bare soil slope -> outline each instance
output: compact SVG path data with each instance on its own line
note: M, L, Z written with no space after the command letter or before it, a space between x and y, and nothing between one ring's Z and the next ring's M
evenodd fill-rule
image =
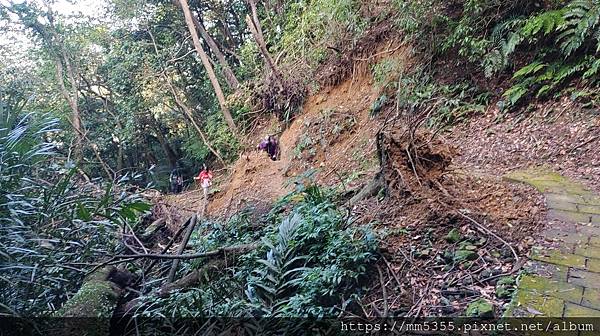
M244 152L233 166L229 177L221 177L221 182L215 185L215 191L211 197L207 214L213 217L225 216L238 211L249 205L260 210L266 210L273 201L291 191L293 187L289 182L296 176L313 168L317 170L316 178L319 183L330 184L343 182L348 183L348 187L362 183L375 168L376 162L374 155L374 136L381 122L380 118L370 118L369 113L371 105L379 97L379 90L374 86L371 75L362 70L360 76L352 77L333 87L324 89L308 98L301 113L279 137L281 155L279 161L271 161L265 153L253 149ZM168 202L176 204L184 210L193 211L201 204L202 199L201 190L193 190L182 194L168 197ZM266 133L272 133L272 125L279 123L274 118L265 122L253 136L257 144ZM400 57L399 50L387 57Z

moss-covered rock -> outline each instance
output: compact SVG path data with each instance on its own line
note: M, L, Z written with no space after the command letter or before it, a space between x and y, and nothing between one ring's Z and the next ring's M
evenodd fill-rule
M454 261L456 262L460 262L465 261L474 260L478 258L478 254L474 251L468 250L459 250L455 252L454 257Z
M453 228L446 236L446 240L451 243L455 243L460 241L461 239L461 235L458 229L457 228Z
M497 297L502 298L509 298L512 294L514 290L515 283L515 279L513 277L509 276L504 276L506 277L502 277L497 281L495 290L496 294Z
M470 303L465 311L465 315L470 317L489 318L494 317L494 306L489 302L482 298Z

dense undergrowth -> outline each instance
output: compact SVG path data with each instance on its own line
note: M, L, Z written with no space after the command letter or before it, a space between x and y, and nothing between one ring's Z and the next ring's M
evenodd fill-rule
M335 203L336 194L311 184L307 186L299 185L297 190L281 199L264 219L262 224L249 221L247 213L242 212L223 224L212 222L200 228L189 243L198 251L206 251L237 244L257 242L259 247L249 253L233 257L224 266L221 260L216 268L213 260L187 262L182 269L184 274L200 268L204 276L197 286L172 292L164 299L151 292L141 299L143 303L133 314L138 318L162 316L184 320L189 317L204 318L217 316L254 318L275 317L336 317L343 311L359 312L358 302L362 294L366 292L369 281L368 274L376 257L378 243L371 229L351 226L348 217ZM216 326L217 330L235 328L230 323ZM279 326L269 324L272 329Z
M128 184L135 176L126 175L118 181L106 182L85 180L76 166L56 153L54 145L44 140L48 133L58 131L56 121L48 117L9 109L7 105L0 105L0 268L0 315L35 315L52 313L77 290L85 274L92 270L96 262L116 250L119 234L126 226L138 223L139 214L148 210L150 206L142 199L138 192L126 191Z
M396 20L398 25L419 48L418 52L430 67L434 74L464 65L463 71L456 71L455 76L467 78L471 85L482 88L494 95L498 94L497 87L502 91L497 104L501 111L515 109L539 99L558 98L568 93L573 100L578 99L585 104L596 106L598 58L598 24L600 4L596 1L536 2L515 2L470 0L450 3L435 1L413 2L397 1L396 5L400 10Z

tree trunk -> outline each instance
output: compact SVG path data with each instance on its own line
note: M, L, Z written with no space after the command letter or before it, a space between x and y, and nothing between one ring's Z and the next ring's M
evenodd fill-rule
M117 164L117 171L120 175L121 172L124 168L124 152L122 144L119 141L118 145Z
M232 34L225 19L222 17L218 19L218 23L216 25L217 29L223 34L224 38L224 44L226 44L225 48L235 48L236 40Z
M59 85L62 94L67 101L71 109L71 115L70 122L75 132L75 141L74 156L76 161L81 160L83 151L82 147L83 139L83 133L81 119L78 104L78 90L74 78L72 68L63 50L62 61L58 56L55 60L57 81ZM70 93L66 86L63 77L64 70L63 65L63 61L66 63L69 80L72 87Z
M228 84L231 89L236 90L239 88L240 84L234 73L230 67L224 55L220 50L218 46L212 37L208 33L205 28L201 20L196 17L197 16L192 15L192 19L195 27L199 31L202 36L203 40L206 41L212 51L219 62L222 68L223 74ZM171 1L181 9L182 7L180 2L176 0Z
M75 132L75 141L74 156L77 162L83 159L83 139L87 140L97 159L109 178L114 178L114 172L102 158L99 151L98 146L87 138L83 125L81 121L81 116L78 103L79 95L79 88L75 79L74 70L63 46L61 45L61 50L62 60L58 56L55 58L56 70L56 76L62 93L72 110L72 114L70 122ZM64 68L62 62L64 62L66 67L66 72L71 88L71 93L66 87L63 77Z
M167 139L162 132L162 131L156 120L152 117L153 126L156 133L156 137L164 151L166 157L169 162L170 168L171 170L177 168L177 163L178 159L176 155L170 145Z
M214 154L224 167L227 166L225 162L219 154L210 144L207 138L195 120L193 116L192 110L181 100L173 84L170 79L166 69L162 66L162 75L173 96L175 100L176 105L182 110L197 131L206 147ZM152 40L155 51L157 55L159 55L155 40L152 33L149 29L148 32Z
M198 217L197 215L193 215L190 221L189 227L187 229L184 237L177 251L177 255L181 255L185 249L197 223ZM180 261L176 259L172 261L172 265L167 278L167 283L171 283L174 281L176 272Z
M119 271L113 266L107 266L96 271L87 277L78 292L69 300L56 312L56 316L63 317L95 317L110 318L113 312L119 298L122 293L122 287L111 280Z
M246 16L246 22L248 26L258 45L265 62L276 78L281 85L282 76L278 69L269 52L265 42L258 16L255 1L253 0L248 0L251 7L252 17L249 15Z
M208 140L206 136L194 118L194 117L190 108L177 97L177 93L175 92L173 87L171 85L172 92L175 97L176 103L179 108L184 111L184 113L192 124L195 129L200 136L203 142L210 152L214 154L218 161L225 167L226 163L221 156L212 146Z
M218 81L210 61L207 55L203 49L199 39L187 1L188 0L179 0L179 2L183 11L186 23L191 34L194 46L203 64L216 95L225 119L232 133L236 136L238 135L238 131L232 116L228 108L227 107L224 94Z
M234 22L233 21L233 26L237 28L236 35L231 34L234 38L232 42L236 45L240 45L243 43L244 31L242 28L240 16L238 14L232 7L233 6L229 6L226 10L227 10L227 13L223 15L225 16L229 13Z
M203 38L208 44L218 60L223 70L223 74L228 84L233 90L237 90L239 88L240 84L225 58L224 54L220 50L216 43L208 33L204 27L202 22L197 19L195 23Z

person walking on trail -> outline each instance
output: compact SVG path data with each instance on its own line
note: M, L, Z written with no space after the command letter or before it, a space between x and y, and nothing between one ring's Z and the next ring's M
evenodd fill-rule
M260 150L262 150L266 151L269 157L272 161L276 161L278 157L279 151L279 147L277 141L274 136L270 135L268 135L261 141L257 147Z
M181 193L183 189L183 178L179 169L173 169L171 172L169 179L171 192L176 193Z
M207 169L206 165L204 165L202 170L197 177L194 177L195 180L199 180L201 186L202 186L204 194L205 199L207 199L208 195L209 188L211 185L213 176L211 171Z

